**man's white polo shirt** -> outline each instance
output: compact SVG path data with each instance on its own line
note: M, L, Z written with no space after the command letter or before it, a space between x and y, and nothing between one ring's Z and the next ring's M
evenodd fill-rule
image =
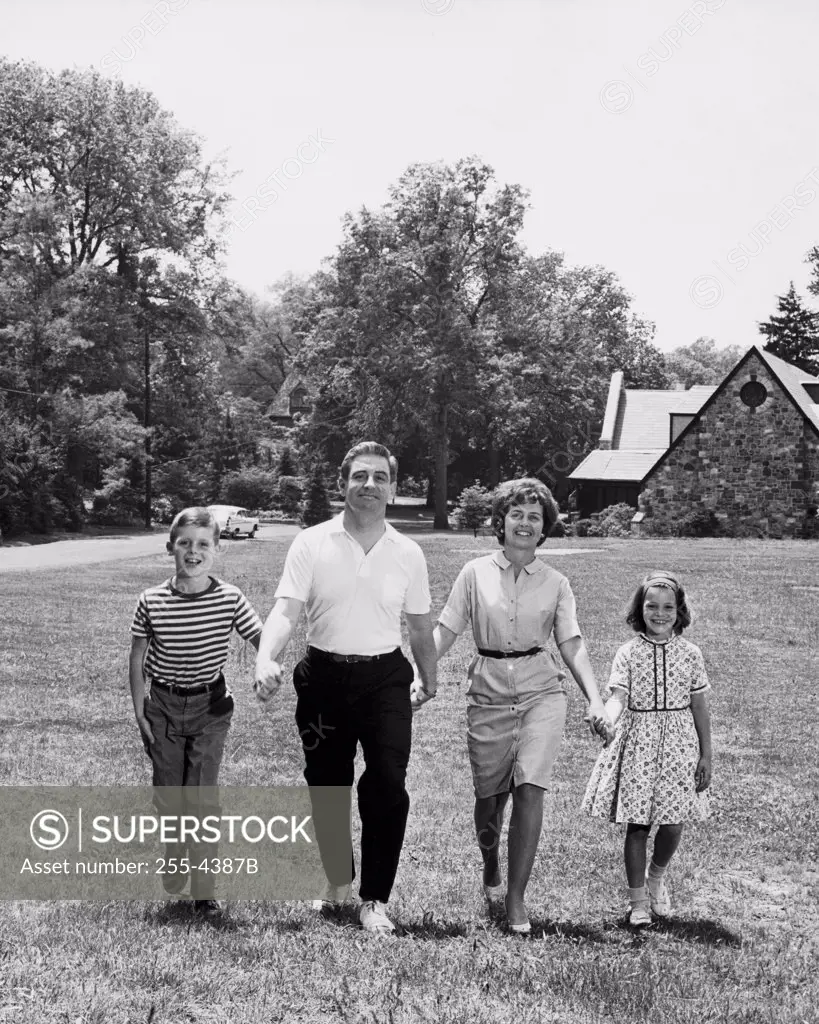
M305 602L308 644L333 653L374 655L391 651L401 644L401 612L424 614L430 611L431 603L427 569L423 553L417 543L399 533L387 522L381 539L366 554L361 546L344 528L342 515L302 531L294 540L287 554L282 577L274 598L292 598Z

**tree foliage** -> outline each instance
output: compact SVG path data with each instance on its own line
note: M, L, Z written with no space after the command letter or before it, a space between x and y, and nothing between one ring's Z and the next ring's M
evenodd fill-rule
M463 490L453 511L453 517L459 529L471 529L476 537L477 532L491 512L492 504L492 493L486 489L477 481L473 485Z
M684 389L697 385L717 385L721 382L743 355L745 350L740 346L732 344L719 349L714 338L703 336L688 346L681 346L665 355L665 367L671 386Z
M767 321L759 323L759 331L769 339L764 346L765 350L812 375L819 375L819 314L805 306L795 289L792 280L787 293L777 298L778 314L772 314Z

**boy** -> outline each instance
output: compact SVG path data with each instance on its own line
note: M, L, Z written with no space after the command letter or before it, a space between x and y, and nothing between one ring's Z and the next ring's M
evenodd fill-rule
M131 628L130 683L137 723L153 767L154 801L159 814L180 814L181 808L169 806L173 799L160 787L215 787L234 704L223 675L232 629L258 649L262 623L240 589L209 575L219 547L220 528L213 514L205 508L187 508L177 515L171 525L167 550L175 559L175 575L140 595ZM190 887L196 911L208 917L220 913L220 906L214 898L214 875L210 872L194 871ZM218 807L206 806L208 790L192 790L185 802L187 811L201 815L219 812ZM188 878L185 872L164 873L162 877L166 893L180 894ZM206 850L191 850L190 862L194 865L217 854L211 843ZM185 857L185 848L171 843L166 846L167 857ZM146 696L146 680L152 683Z

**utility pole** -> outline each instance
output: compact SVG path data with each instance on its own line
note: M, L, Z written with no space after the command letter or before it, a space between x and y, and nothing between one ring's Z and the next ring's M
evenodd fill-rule
M145 452L145 497L144 518L145 528L150 530L152 526L152 516L151 512L152 498L152 457L150 428L151 424L151 389L150 374L151 366L150 333L149 324L147 316L147 289L143 293L144 368L144 426L146 431L144 444Z

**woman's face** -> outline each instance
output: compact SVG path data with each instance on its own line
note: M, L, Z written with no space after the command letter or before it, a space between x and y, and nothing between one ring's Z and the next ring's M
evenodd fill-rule
M504 521L504 548L519 552L528 551L533 555L542 535L544 523L543 508L539 502L532 502L524 504L513 505L506 514Z

